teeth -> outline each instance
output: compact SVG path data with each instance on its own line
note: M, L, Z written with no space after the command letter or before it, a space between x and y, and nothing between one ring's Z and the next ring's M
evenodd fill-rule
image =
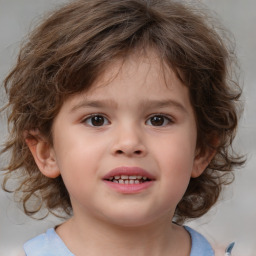
M111 176L109 179L109 181L111 181L115 183L124 184L139 184L144 181L148 180L148 178L144 176L136 175L117 175L115 176Z

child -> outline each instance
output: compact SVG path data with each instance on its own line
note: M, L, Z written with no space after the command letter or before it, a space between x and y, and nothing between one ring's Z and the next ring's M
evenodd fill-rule
M12 156L6 169L5 190L10 176L20 174L20 186L15 190L22 192L25 214L32 215L46 207L50 212L63 211L70 217L66 222L27 242L24 246L26 256L59 255L144 255L207 256L214 255L212 247L204 237L187 226L182 226L186 220L198 218L206 213L217 201L222 186L230 182L230 176L235 166L241 165L243 161L230 150L237 126L237 104L240 94L239 86L228 78L232 54L206 18L198 11L177 1L143 0L85 0L71 2L51 15L42 25L37 28L21 51L16 66L4 82L9 99L9 114L10 136L2 152L11 152ZM31 199L39 201L31 209Z

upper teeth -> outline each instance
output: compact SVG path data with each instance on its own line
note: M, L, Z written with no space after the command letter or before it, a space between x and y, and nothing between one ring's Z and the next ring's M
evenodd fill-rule
M111 181L116 182L114 183L127 184L138 184L148 179L147 177L138 175L118 175L116 176L112 176L108 179Z

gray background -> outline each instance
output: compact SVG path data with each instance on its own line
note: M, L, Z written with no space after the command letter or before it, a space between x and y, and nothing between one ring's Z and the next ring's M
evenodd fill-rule
M224 246L233 241L237 241L234 250L234 255L249 256L256 256L256 173L255 171L256 159L255 153L256 149L256 119L255 115L256 77L256 13L255 15L256 4L256 0L202 0L207 6L218 14L221 21L234 35L237 43L237 52L241 63L244 91L245 111L241 123L236 141L236 149L247 154L248 160L246 166L241 170L237 171L235 181L230 187L225 190L221 199L213 209L207 215L196 221L189 224L204 234L214 244L220 246ZM26 34L33 26L46 12L66 0L0 0L0 82L4 79L14 62L17 55L20 43ZM8 256L17 255L22 249L22 244L28 239L42 232L47 228L55 225L60 221L51 216L43 221L38 221L30 219L23 214L21 208L13 200L13 196L0 191L0 256ZM1 115L0 122L1 131L0 136L0 142L2 143L6 136L6 123L5 118ZM4 105L4 98L1 96L0 106Z

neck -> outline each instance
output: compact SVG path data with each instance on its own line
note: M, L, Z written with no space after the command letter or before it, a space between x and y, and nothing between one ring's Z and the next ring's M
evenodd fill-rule
M72 253L78 256L87 255L103 255L107 256L120 255L126 256L131 255L146 256L152 256L159 255L163 256L167 255L184 256L188 256L190 249L190 238L187 232L182 228L172 223L170 218L166 217L153 223L143 225L134 227L129 227L109 224L102 221L83 220L79 219L75 215L70 220L58 227L57 232L63 240Z

